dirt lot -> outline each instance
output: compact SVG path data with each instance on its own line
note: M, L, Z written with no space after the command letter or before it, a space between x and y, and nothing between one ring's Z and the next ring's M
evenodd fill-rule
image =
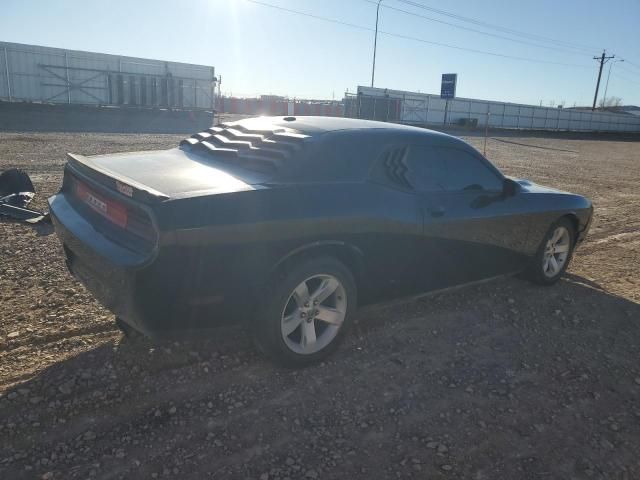
M371 307L359 312L357 326L337 354L327 363L300 371L279 370L255 353L246 335L236 328L222 331L210 341L155 344L123 341L110 316L66 271L60 246L50 230L0 221L0 479L35 478L186 478L306 479L383 478L532 479L640 479L640 141L505 135L490 139L488 154L506 173L590 196L596 206L596 219L589 240L578 253L566 279L554 288L541 288L513 277L421 299ZM94 153L160 148L175 145L179 135L28 134L0 133L0 170L17 165L31 173L39 193L35 207L45 207L45 198L59 188L65 152ZM481 147L482 139L474 136L468 140Z

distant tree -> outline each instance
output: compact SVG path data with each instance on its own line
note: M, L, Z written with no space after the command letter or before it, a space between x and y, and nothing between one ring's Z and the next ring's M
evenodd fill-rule
M566 103L565 99L564 101L563 99L558 105L563 108L565 107Z
M613 96L610 97L602 98L599 103L599 107L601 108L612 107L618 107L622 105L622 98Z

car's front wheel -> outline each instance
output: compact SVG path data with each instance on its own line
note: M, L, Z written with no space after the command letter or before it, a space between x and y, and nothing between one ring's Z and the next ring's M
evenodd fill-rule
M347 267L336 259L329 257L319 257L305 260L282 271L274 281L267 294L262 308L257 313L254 326L256 343L268 354L279 363L288 366L302 366L318 362L325 358L336 348L346 332L357 303L357 292L353 276Z
M551 285L557 282L567 268L571 259L575 242L575 230L571 221L566 218L562 218L551 226L547 234L543 240L531 265L529 271L529 275L530 279L537 283L544 285Z

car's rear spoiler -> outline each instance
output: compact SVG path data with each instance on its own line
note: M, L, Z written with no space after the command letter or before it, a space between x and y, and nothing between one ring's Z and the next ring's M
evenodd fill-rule
M126 177L104 169L92 162L90 157L86 157L78 154L67 153L68 165L77 172L94 180L108 188L134 200L138 200L144 203L158 203L169 199L170 197L165 194Z

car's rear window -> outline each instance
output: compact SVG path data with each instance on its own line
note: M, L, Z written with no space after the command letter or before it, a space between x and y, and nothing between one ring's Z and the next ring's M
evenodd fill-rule
M228 125L222 124L191 136L180 143L181 147L208 157L217 162L224 163L237 168L278 176L285 175L291 169L291 165L300 155L308 136L290 129L278 128L271 130L251 130L240 125Z

